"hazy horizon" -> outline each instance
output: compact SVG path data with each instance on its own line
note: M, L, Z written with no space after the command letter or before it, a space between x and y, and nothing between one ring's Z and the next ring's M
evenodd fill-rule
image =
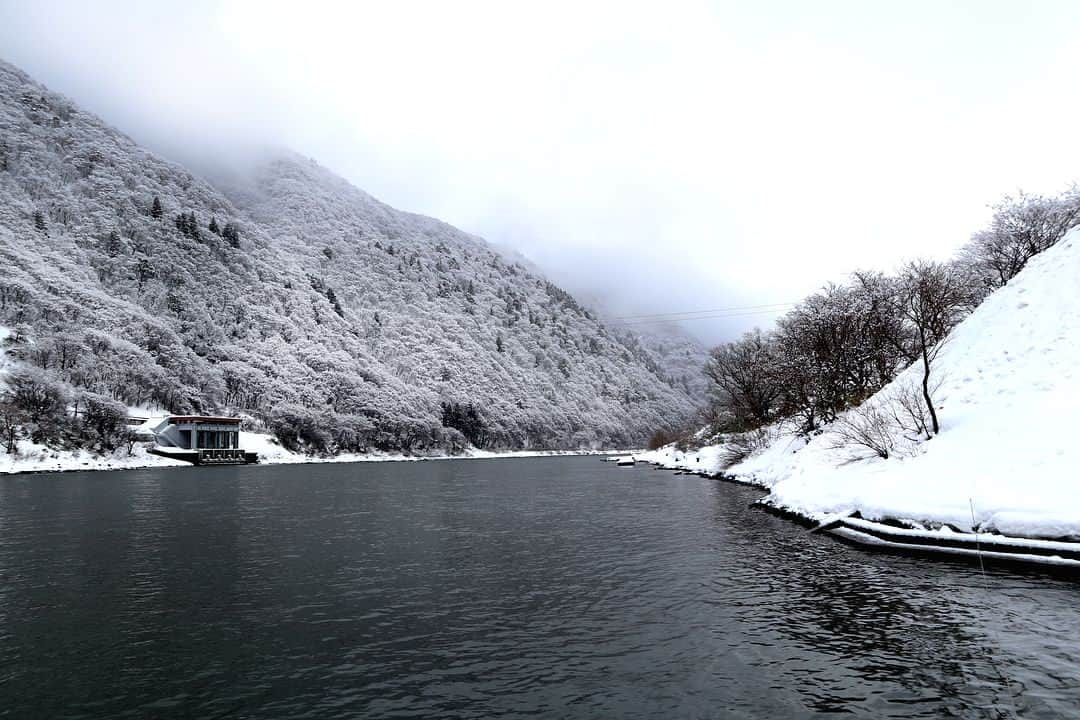
M256 145L281 145L314 159L376 197L398 208L439 218L529 258L556 281L618 315L752 308L682 325L710 344L771 319L773 310L859 268L889 269L916 255L946 258L987 220L989 204L1016 190L1056 193L1077 177L1080 146L1069 126L1080 101L1066 89L1080 64L1080 5L1046 2L1032 8L1013 3L908 3L896 8L841 1L807 7L790 1L743 8L734 3L685 3L659 10L614 3L527 8L490 4L305 5L302 13L282 4L241 2L168 4L51 2L29 5L4 0L0 5L0 55L165 156L205 171Z

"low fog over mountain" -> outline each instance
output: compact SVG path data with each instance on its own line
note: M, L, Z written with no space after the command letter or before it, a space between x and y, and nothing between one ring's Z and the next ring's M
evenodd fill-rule
M391 209L307 158L282 150L266 156L219 188L141 147L70 100L48 90L9 64L0 67L0 247L5 271L0 280L0 322L17 335L15 358L94 398L177 412L236 412L248 414L254 424L285 425L294 443L313 451L396 449L415 451L461 447L539 448L637 444L655 430L691 417L702 351L694 343L645 341L627 329L602 323L594 312L538 273L505 258L482 241L438 220Z
M138 2L80 3L55 0L45 3L0 2L0 43L4 57L160 154L204 176L264 145L290 148L394 206L432 216L526 255L565 290L598 298L612 315L665 313L792 303L859 268L889 271L917 255L945 259L989 218L988 202L1019 189L1054 194L1073 180L1080 157L1068 138L1079 100L1067 91L1079 55L1072 31L1080 22L1074 3L908 3L887 8L857 3L680 3L670 7L609 2L522 7L490 2L321 4L314 8L238 0L177 6ZM762 311L681 323L709 344L732 339L754 324L769 325L778 312ZM1035 98L1053 98L1054 112L1031 112Z

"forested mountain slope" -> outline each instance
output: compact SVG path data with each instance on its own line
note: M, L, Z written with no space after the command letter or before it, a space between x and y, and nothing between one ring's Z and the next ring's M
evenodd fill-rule
M639 338L642 345L654 357L666 376L683 388L694 398L702 398L706 396L707 390L706 378L702 370L709 357L709 351L703 344L676 323L650 324L640 324L630 323L630 327Z
M285 440L320 452L374 448L419 450L460 447L465 438L487 447L552 447L639 444L652 431L694 412L683 382L662 370L657 358L633 333L608 329L572 297L525 267L505 260L482 241L432 219L390 209L308 160L284 153L262 164L249 180L231 183L226 194L174 164L165 161L7 64L0 63L0 322L18 328L11 353L69 387L135 405L156 405L170 411L244 412L276 429Z

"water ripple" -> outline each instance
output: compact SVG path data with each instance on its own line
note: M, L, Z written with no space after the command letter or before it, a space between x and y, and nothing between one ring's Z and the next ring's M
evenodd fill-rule
M0 717L410 718L813 717L840 712L858 717L1038 718L1080 715L1080 615L1076 585L1033 573L991 575L989 594L971 567L863 553L753 509L755 490L643 468L617 469L590 459L557 458L469 462L147 471L0 479Z

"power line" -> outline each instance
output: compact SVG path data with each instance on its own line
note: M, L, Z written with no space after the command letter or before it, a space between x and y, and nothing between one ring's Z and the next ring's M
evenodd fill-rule
M678 316L692 316L705 314L722 313L755 310L762 312L771 312L780 310L798 304L795 302L783 302L758 305L740 306L702 310L647 314L615 316L610 319L618 321L668 318Z
M662 318L635 320L631 320L615 321L621 325L632 325L653 324L675 322L679 322L687 320L704 320L730 318L758 315L772 315L782 310L778 308L773 310L761 310L744 312L709 315L702 315L690 317Z

